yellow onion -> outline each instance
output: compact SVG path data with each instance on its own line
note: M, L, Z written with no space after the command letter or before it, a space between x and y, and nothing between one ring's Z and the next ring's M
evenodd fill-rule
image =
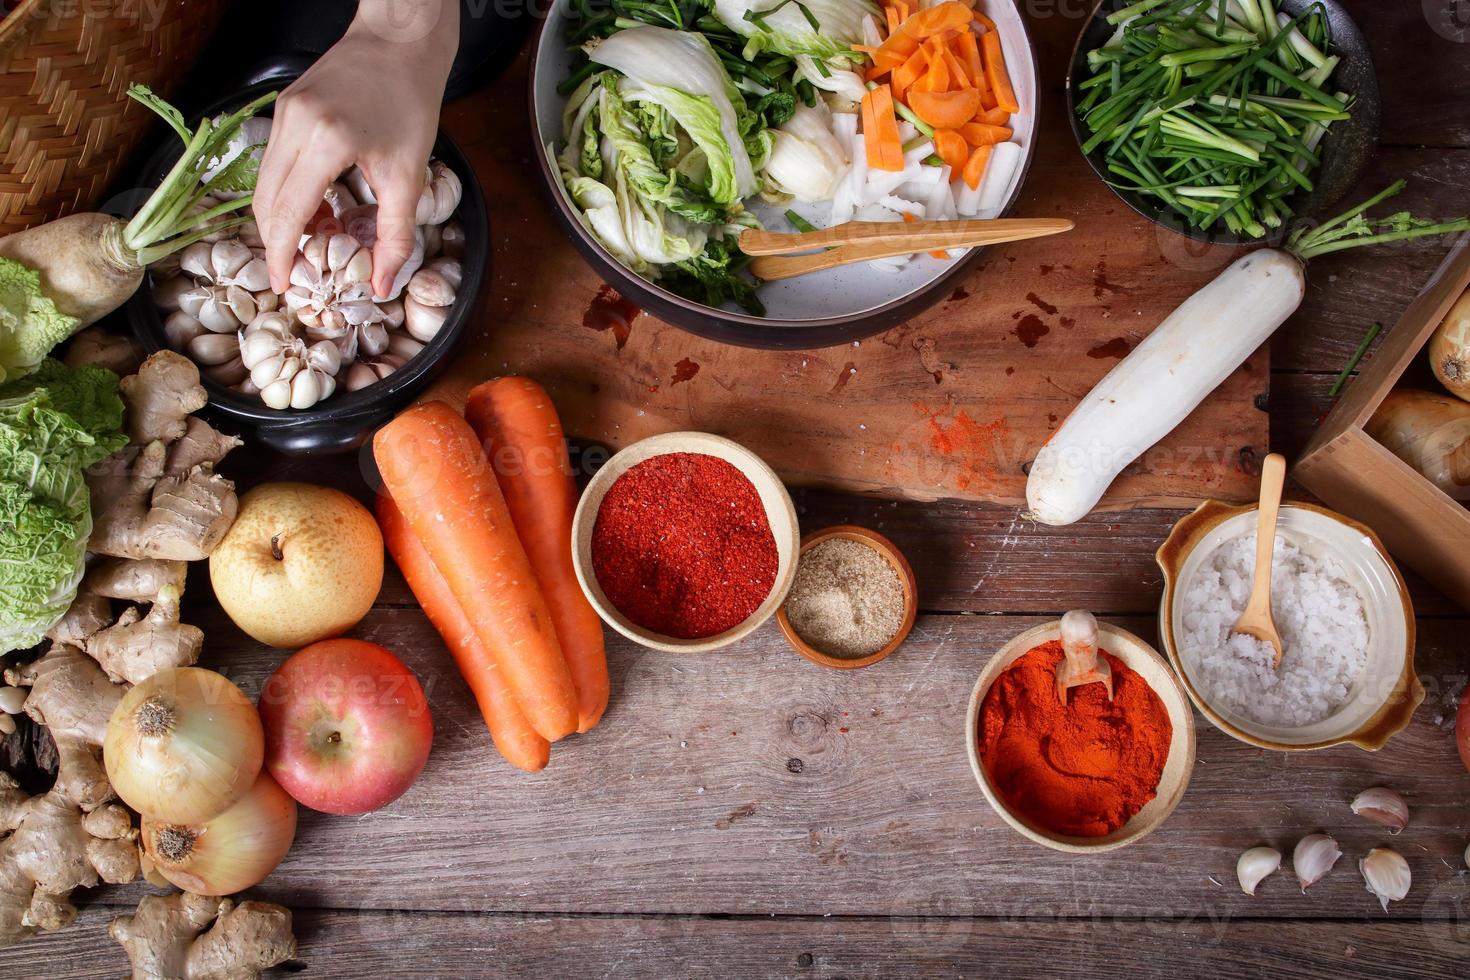
M128 691L110 718L104 742L104 764L112 786L123 801L145 816L180 824L197 824L219 815L245 795L261 770L264 748L262 726L255 706L236 686L219 673L199 668L180 668L159 673Z
M145 854L159 874L181 889L203 895L218 896L234 894L261 882L274 870L292 846L297 822L297 806L267 771L262 771L251 789L229 809L210 820L196 824L171 823L144 816L141 825L141 838Z

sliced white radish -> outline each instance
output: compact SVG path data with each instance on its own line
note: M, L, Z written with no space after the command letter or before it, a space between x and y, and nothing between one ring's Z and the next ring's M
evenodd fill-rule
M931 140L926 139L911 149L904 152L905 166L921 165L923 161L934 153L934 147Z
M979 210L987 210L1001 207L1006 199L1022 157L1021 147L1013 142L1005 142L994 146L980 185Z
M1287 252L1264 248L1238 259L1174 311L1088 393L1037 455L1028 474L1027 503L1032 518L1049 525L1074 523L1092 510L1121 471L1176 427L1298 308L1306 290L1303 263Z
M878 205L893 211L901 216L905 214L911 214L916 219L923 219L927 213L924 205L917 202L892 195L887 195L877 201Z
M957 214L962 217L972 217L978 213L983 183L973 189L962 180L952 183Z
M851 219L853 212L853 200L851 182L844 179L839 185L832 200L829 225L841 224Z

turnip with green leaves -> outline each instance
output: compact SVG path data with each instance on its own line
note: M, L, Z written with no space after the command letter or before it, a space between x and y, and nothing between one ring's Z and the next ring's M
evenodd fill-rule
M129 95L161 116L185 143L184 152L130 221L99 213L79 213L0 238L0 380L32 372L53 346L122 305L137 290L147 266L190 245L246 225L259 161L258 145L245 141L260 135L260 129L244 130L245 124L276 97L272 92L231 114L201 121L191 132L181 113L144 86L130 86ZM200 210L207 197L215 203Z

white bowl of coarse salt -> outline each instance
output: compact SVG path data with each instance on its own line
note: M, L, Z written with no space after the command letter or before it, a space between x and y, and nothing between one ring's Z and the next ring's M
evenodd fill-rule
M1285 751L1315 749L1348 742L1374 751L1405 726L1425 695L1413 668L1414 617L1403 579L1375 535L1363 525L1316 505L1289 502L1281 507L1273 564L1272 605L1284 652L1279 668L1272 669L1267 649L1229 632L1247 602L1254 570L1255 505L1236 507L1209 501L1177 524L1157 554L1166 582L1160 617L1162 642L1193 703L1213 724L1244 742Z

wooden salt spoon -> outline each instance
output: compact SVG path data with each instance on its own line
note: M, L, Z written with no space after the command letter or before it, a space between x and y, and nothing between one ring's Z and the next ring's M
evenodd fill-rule
M1243 634L1270 645L1274 650L1273 669L1279 668L1283 653L1282 641L1273 619L1271 596L1272 561L1278 516L1286 472L1285 458L1280 454L1272 453L1263 460L1258 511L1255 568L1252 592L1246 607L1231 630L1231 634Z
M1071 610L1063 616L1060 626L1064 658L1055 670L1057 693L1064 706L1068 700L1068 690L1073 687L1098 682L1105 684L1109 701L1113 700L1113 679L1109 664L1099 656L1097 622L1092 614L1083 610Z

